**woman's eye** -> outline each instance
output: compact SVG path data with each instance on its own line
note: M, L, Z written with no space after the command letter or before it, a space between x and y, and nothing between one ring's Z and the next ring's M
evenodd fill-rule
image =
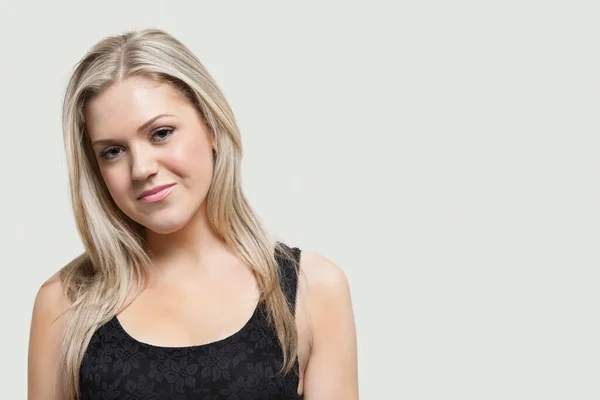
M154 141L159 141L157 142L163 141L167 139L171 136L174 129L175 128L162 128L155 130L152 135L152 137L157 139Z
M118 156L119 154L119 152L117 152L121 149L114 147L110 147L101 152L100 157L105 159L110 160Z
M167 127L163 127L165 128L160 128L154 131L151 135L153 142L162 142L167 140L172 134L175 128ZM99 156L101 158L108 160L114 159L120 155L121 151L120 147L109 147L101 152Z

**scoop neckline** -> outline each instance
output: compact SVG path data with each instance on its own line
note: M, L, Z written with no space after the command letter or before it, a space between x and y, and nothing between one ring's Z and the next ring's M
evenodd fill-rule
M112 320L119 330L121 332L130 340L143 347L165 350L190 350L208 347L220 344L232 340L246 330L254 320L259 312L262 302L259 301L255 307L253 312L250 317L239 330L224 338L205 343L182 346L162 346L141 341L132 336L123 326L119 320L117 315L113 316Z

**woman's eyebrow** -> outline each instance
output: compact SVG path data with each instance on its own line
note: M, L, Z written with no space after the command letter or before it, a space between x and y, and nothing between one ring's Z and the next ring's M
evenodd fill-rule
M163 113L164 114L160 114L152 118L143 124L137 129L137 133L142 133L140 132L146 129L146 128L152 124L152 123L160 118L167 116L173 116L173 117L175 116L171 114L167 114Z
M163 113L156 116L150 119L138 127L136 131L138 134L140 133L157 120L163 117L170 116L174 116L175 115ZM106 144L111 143L115 141L114 139L99 139L92 142L92 145L102 144Z

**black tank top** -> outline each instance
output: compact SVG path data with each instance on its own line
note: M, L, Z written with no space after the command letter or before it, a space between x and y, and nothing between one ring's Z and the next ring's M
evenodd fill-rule
M286 375L279 373L282 363L282 351L273 328L267 323L265 306L260 303L249 320L239 331L224 339L201 345L182 347L161 347L140 342L130 336L115 317L100 327L93 335L84 355L80 370L80 400L113 399L131 400L212 399L303 399L297 393L299 380L297 357L294 370ZM297 285L297 275L292 264L276 251L275 255L278 262L283 290L290 304L295 308ZM292 248L295 258L299 261L300 249Z

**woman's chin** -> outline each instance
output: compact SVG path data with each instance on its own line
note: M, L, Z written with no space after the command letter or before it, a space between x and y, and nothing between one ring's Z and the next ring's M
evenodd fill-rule
M161 218L156 220L152 219L146 219L140 222L145 228L155 233L164 235L172 233L177 231L184 227L187 222L183 220L177 219L173 219Z

